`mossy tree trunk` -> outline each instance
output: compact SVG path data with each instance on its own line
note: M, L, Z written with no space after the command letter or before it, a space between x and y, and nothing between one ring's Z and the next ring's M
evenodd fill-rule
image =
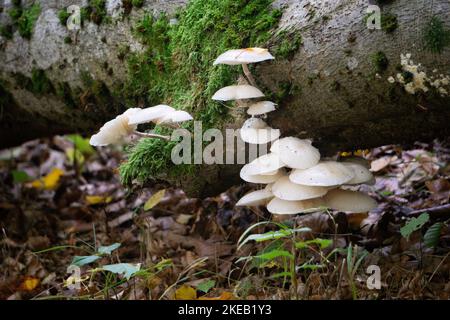
M263 63L252 69L261 89L279 103L278 111L270 114L267 120L273 128L281 128L282 134L315 139L314 143L325 153L371 147L392 143L404 143L448 135L450 130L450 98L432 88L426 93L408 94L400 83L389 83L388 78L402 72L400 67L400 55L410 53L414 62L422 64L428 76L450 75L450 49L449 45L450 15L450 2L446 0L402 0L378 1L382 11L382 30L369 30L364 21L369 1L300 1L278 0L271 4L282 12L266 44L277 57L275 62ZM86 3L80 1L37 1L41 9L29 39L21 35L15 23L8 13L13 5L3 8L0 21L2 25L0 63L0 148L9 147L33 138L57 134L77 132L90 134L106 121L129 106L130 100L123 97L121 90L130 80L127 57L146 53L146 47L154 45L136 37L135 23L144 16L146 10L154 15L165 12L172 23L176 23L176 10L181 7L181 17L188 1L174 0L161 2L145 1L143 7L130 9L129 1L106 1L100 11L92 1L80 31L71 33L61 22L65 20L60 13L69 5ZM215 193L238 181L238 166L205 166L198 169L194 179L181 179L198 194ZM230 119L220 127L239 127L245 118L244 113L232 112ZM141 107L153 102L171 102L149 100L144 86L141 97L134 92L133 101ZM213 24L207 28L193 28L183 32L200 32L206 35L219 25ZM265 0L234 1L243 7L261 5ZM199 1L206 11L216 4L211 0L191 0L192 4ZM237 23L231 19L222 23ZM25 9L28 1L22 1Z

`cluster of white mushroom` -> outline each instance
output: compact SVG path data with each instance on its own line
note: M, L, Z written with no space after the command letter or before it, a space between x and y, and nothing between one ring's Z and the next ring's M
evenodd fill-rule
M252 144L264 144L271 143L270 153L263 155L243 167L240 173L240 177L247 182L268 185L263 189L251 192L238 201L237 206L253 206L266 205L269 212L276 214L294 214L318 211L327 208L348 212L368 212L377 206L375 200L363 193L345 189L345 186L353 186L359 184L370 184L374 182L374 178L368 168L368 163L362 158L349 158L345 161L340 162L328 160L320 161L320 154L318 149L313 146L311 140L304 140L294 137L287 137L279 139L281 130L272 128L259 117L275 110L275 103L268 101L262 101L249 103L241 100L261 98L265 95L257 88L254 80L246 64L274 59L267 49L257 48L247 48L227 51L218 57L214 64L242 65L245 75L251 85L237 85L225 87L214 94L213 99L223 101L236 100L240 106L248 107L247 113L252 117L245 122L240 132L241 138L246 142Z
M131 108L126 110L123 114L119 115L114 119L106 123L100 128L99 132L91 137L90 144L94 146L105 146L110 144L119 143L126 137L134 134L141 137L154 138L169 140L170 137L153 133L147 133L136 131L139 124L152 122L158 125L169 126L186 121L193 120L192 116L188 113L184 111L177 110L167 105L159 105L143 109L139 108Z

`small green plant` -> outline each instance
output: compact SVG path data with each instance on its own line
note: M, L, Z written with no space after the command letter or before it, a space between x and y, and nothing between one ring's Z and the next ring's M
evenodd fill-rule
M89 3L90 20L99 25L103 22L104 22L107 15L106 6L106 0L90 0Z
M36 3L29 7L25 9L20 7L14 7L8 12L13 21L13 24L16 26L19 33L22 37L26 39L30 39L32 35L35 24L41 12L40 4Z
M145 1L146 0L132 0L132 3L133 7L140 8L142 7Z
M381 15L381 28L387 33L391 33L395 31L398 27L398 25L397 16L394 14L387 13Z
M60 21L60 23L64 26L68 25L67 24L68 18L70 17L70 13L68 12L66 8L62 9L58 12L58 17Z
M362 252L357 245L353 246L351 243L347 249L347 256L346 260L347 268L347 273L350 286L353 300L357 300L357 290L355 280L356 273L365 257L369 254L363 248Z
M442 53L442 52L446 46L450 45L450 30L446 29L442 20L437 17L433 17L426 25L424 31L424 47L429 51L433 53Z
M284 224L267 221L253 224L243 233L238 242L238 249L242 248L242 246L251 241L255 241L256 243L269 242L269 244L260 251L257 255L253 256L242 257L238 261L248 260L252 261L252 267L262 268L275 265L280 267L282 271L276 273L271 275L271 279L283 278L283 287L288 280L296 298L298 298L296 289L298 285L297 276L297 272L303 270L316 270L325 267L324 262L328 262L328 258L331 254L326 257L319 253L322 258L321 263L314 263L314 258L307 258L306 254L309 250L317 253L316 246L320 251L328 247L332 244L332 240L316 238L311 240L299 240L297 237L298 234L311 232L311 229L303 227L301 228L292 228ZM265 225L271 225L276 226L279 230L258 234L248 234L254 229Z
M385 71L388 67L389 65L389 61L385 53L381 51L379 51L372 55L372 63L374 68L377 73L381 73Z

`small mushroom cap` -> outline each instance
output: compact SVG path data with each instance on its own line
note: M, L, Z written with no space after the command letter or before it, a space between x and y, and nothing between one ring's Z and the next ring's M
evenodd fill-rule
M240 135L243 141L252 144L265 144L270 142L279 138L280 134L280 129L274 129L268 126L266 122L261 119L257 118L250 118L244 122L243 126L240 131Z
M136 129L137 125L129 125L129 117L136 114L142 110L139 108L131 108L126 110L123 114L119 115L114 119L107 122L100 128L99 132L91 137L90 142L91 146L105 146L107 145L121 142L122 139L132 133Z
M264 175L285 166L281 161L278 155L274 153L269 153L255 159L250 163L248 164L247 173L249 175Z
M370 169L371 166L368 160L364 158L360 157L352 156L350 157L344 157L342 161L346 163L353 163L361 165L367 168L368 169Z
M212 99L215 100L222 101L239 100L257 98L264 97L264 94L257 88L250 85L234 85L228 86L223 88L219 90L213 95Z
M377 202L369 196L363 193L355 191L345 190L339 189L335 189L328 192L324 197L325 202L328 207L335 210L353 213L367 212L372 210L377 207Z
M352 170L354 174L354 177L349 181L345 183L348 184L352 185L356 184L371 184L375 182L374 176L373 175L369 170L368 168L360 164L355 163L351 162L343 162L344 165Z
M175 109L167 105L159 105L155 106L143 109L130 117L129 122L129 124L139 124L151 122L156 122L167 115L168 114L175 111Z
M276 110L276 104L270 101L260 101L249 106L247 113L248 114L252 116L264 114L271 112Z
M170 112L163 117L158 120L157 123L162 125L165 124L170 124L183 122L192 120L193 118L188 112L179 110L175 110L177 111Z
M306 169L315 166L319 162L320 158L320 154L318 149L312 146L310 140L304 140L293 137L287 137L278 140L272 145L270 151L279 154L281 161L291 168L298 169Z
M247 182L254 183L267 184L272 183L276 181L285 174L285 170L283 169L278 169L274 171L266 173L267 174L262 175L256 174L257 175L252 175L248 174L249 164L243 166L240 172L240 175L241 179Z
M254 63L274 59L274 57L270 54L268 50L263 48L247 48L243 49L235 49L227 51L218 57L213 64L215 65L220 64L234 65Z
M304 170L298 169L292 171L289 177L293 183L311 186L335 186L344 184L351 180L355 176L354 172L343 164L338 162L330 161L325 161L318 164L313 167Z
M294 201L299 200L304 200L322 197L324 195L328 192L328 189L324 187L308 186L301 185L295 184L290 181L288 176L282 176L273 184L272 189L273 194L278 198L284 200Z
M268 211L274 214L290 214L307 213L321 210L325 205L325 203L322 198L317 198L308 200L298 201L292 201L284 200L274 197L267 205Z
M265 188L265 189L254 191L247 194L242 197L236 204L236 206L255 206L264 205L266 204L274 197L270 189Z

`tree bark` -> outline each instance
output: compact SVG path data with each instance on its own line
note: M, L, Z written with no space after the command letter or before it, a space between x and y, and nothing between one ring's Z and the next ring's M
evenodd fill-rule
M424 46L424 28L433 16L437 16L444 24L446 28L450 28L450 2L446 0L404 0L382 1L381 14L396 14L398 26L395 30L369 30L363 21L369 1L310 1L278 0L272 5L283 9L283 15L278 28L294 35L301 35L303 44L291 57L257 65L253 71L258 85L265 90L286 96L276 112L270 113L267 121L274 128L280 128L283 136L292 135L302 138L312 138L323 154L329 154L339 150L359 149L394 143L404 143L449 135L450 98L431 93L411 95L401 85L388 83L388 76L396 76L401 54L411 53L413 60L426 68L427 74L450 74L450 47L446 46L440 54L428 52ZM109 89L126 79L126 67L120 57L120 45L127 44L131 51L141 51L143 46L131 35L130 26L142 13L133 11L128 19L119 19L109 24L98 26L90 22L75 35L62 26L57 16L59 10L71 4L81 4L85 1L38 1L42 9L31 40L24 40L16 33L12 40L0 39L0 70L4 96L0 118L0 148L10 147L30 139L57 134L77 132L90 134L120 111L116 108L101 107L88 100L81 109L68 107L55 88L45 93L27 90L18 74L31 78L33 69L45 70L46 77L56 86L66 82L73 88L84 88L80 79L83 72L89 73L93 79L100 80ZM217 192L236 182L236 166L205 167L199 179L203 179L203 191ZM145 8L156 13L164 11L173 14L177 8L186 4L184 0L146 1ZM378 52L383 52L389 61L386 70L375 70L372 57ZM115 15L114 1L108 1L108 15ZM0 22L8 23L7 8L3 9ZM230 127L239 127L243 120L241 115ZM63 42L70 36L73 42L70 46Z

